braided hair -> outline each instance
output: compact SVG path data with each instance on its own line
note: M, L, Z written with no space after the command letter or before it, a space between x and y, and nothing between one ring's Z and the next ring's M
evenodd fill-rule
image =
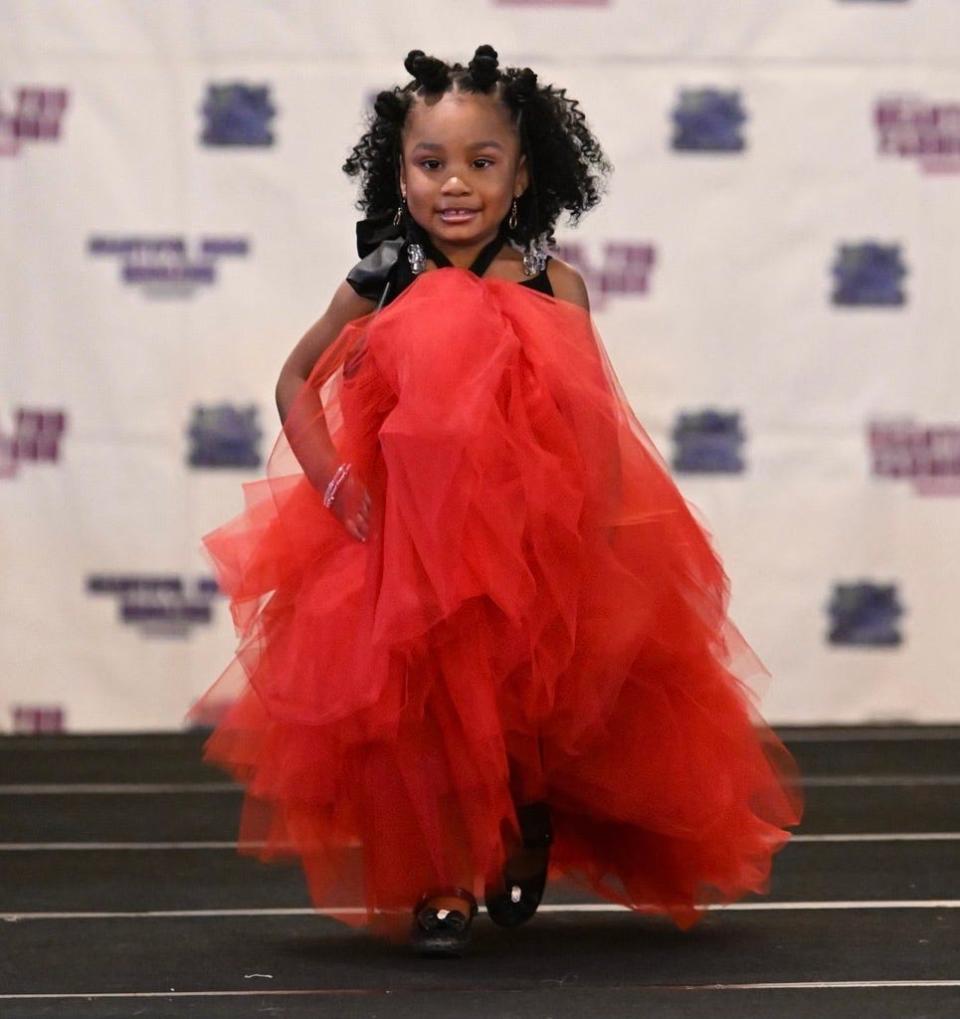
M399 195L398 165L403 127L414 99L455 91L496 96L504 103L519 134L522 153L526 155L531 184L518 201L517 226L508 233L521 246L537 239L548 245L555 244L554 229L561 213L566 212L572 226L600 201L607 175L614 169L590 129L577 100L567 96L565 89L539 83L536 73L529 68L499 67L497 52L489 45L480 45L467 65L446 63L419 50L410 50L403 65L413 79L409 83L378 92L364 133L341 168L350 177L360 177L360 195L355 206L370 216L383 215L397 206Z

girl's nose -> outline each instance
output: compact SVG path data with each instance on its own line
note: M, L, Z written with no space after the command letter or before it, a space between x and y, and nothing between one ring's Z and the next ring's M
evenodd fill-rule
M449 190L456 191L461 191L466 190L465 186L459 178L455 176L453 176L446 181L442 188L445 191Z

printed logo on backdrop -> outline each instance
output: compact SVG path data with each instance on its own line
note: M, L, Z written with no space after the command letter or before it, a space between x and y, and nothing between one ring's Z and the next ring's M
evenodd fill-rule
M66 89L37 86L18 86L9 91L0 89L0 157L17 155L24 144L47 143L59 140L63 118L68 102L68 93Z
M899 602L896 585L861 580L853 583L836 583L827 608L830 616L829 643L837 645L878 646L896 646L904 642L898 627L898 622L904 611Z
M672 464L674 471L690 473L742 473L745 467L742 454L742 449L745 439L739 411L727 413L711 408L694 412L680 412L670 435L675 443Z
M875 421L867 423L868 447L871 458L871 472L874 477L896 480L909 480L915 493L919 495L960 495L960 422L931 425L923 425L910 420L894 421Z
M683 89L672 113L674 133L671 142L672 149L676 151L703 152L740 152L746 147L741 131L746 118L739 91L733 90L723 90L715 88Z
M120 265L120 279L124 285L136 287L149 297L190 297L198 288L214 286L218 281L218 266L221 260L248 257L252 243L245 237L205 236L192 241L182 235L157 236L123 235L118 236L96 235L88 240L88 252L91 256L116 258Z
M86 590L89 595L113 597L117 600L118 621L137 630L145 637L186 638L194 626L210 624L212 619L212 603L220 594L215 580L210 577L186 578L175 574L165 575L132 574L93 574L86 579Z
M252 404L240 407L229 403L222 403L214 405L195 405L187 435L190 441L188 462L191 467L257 468L262 464L259 446L262 433L257 420L258 408Z
M855 244L841 244L831 271L834 287L831 297L833 304L844 306L900 306L906 302L902 283L907 271L904 266L902 250L898 244L885 245L871 241Z
M923 173L960 173L960 101L936 103L910 97L878 99L875 106L874 121L877 132L878 151L881 157L915 160Z
M592 302L601 307L608 298L640 295L649 292L652 272L655 261L655 247L648 243L611 241L603 243L599 258L591 256L585 243L578 241L561 241L549 252L572 265L581 273L589 291Z
M36 408L18 407L13 414L10 428L0 419L0 479L8 479L17 475L21 465L60 462L61 441L65 432L67 419L66 412L60 408Z
M254 85L242 82L208 83L205 99L201 107L204 123L201 138L202 145L214 147L260 147L273 146L275 139L271 123L277 111L271 99L270 86L265 84Z
M65 707L61 704L26 704L14 703L10 709L13 734L21 734L36 735L64 732L66 727L65 722Z

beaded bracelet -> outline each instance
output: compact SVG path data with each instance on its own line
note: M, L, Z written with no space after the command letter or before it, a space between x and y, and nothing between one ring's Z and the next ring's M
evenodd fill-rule
M339 465L327 485L324 493L323 502L324 506L329 508L333 501L340 485L349 472L351 467L350 462L346 462Z

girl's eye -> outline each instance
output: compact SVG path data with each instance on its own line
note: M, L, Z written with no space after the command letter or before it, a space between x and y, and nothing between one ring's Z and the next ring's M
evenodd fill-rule
M439 164L439 161L434 159L422 160L420 165L429 170L435 168L434 164ZM474 164L479 163L492 165L493 160L483 157L479 157L474 160Z

